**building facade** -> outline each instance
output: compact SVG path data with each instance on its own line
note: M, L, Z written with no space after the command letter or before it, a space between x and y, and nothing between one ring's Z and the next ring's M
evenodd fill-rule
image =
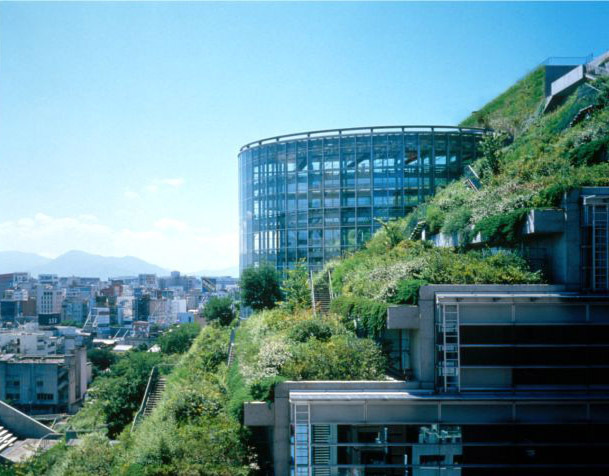
M477 144L486 131L480 129L436 126L400 126L396 127L366 128L320 131L276 137L244 145L239 154L240 201L240 270L266 262L281 270L292 268L300 260L305 260L310 269L317 270L328 260L360 246L382 225L376 220L388 221L403 216L412 208L434 193L436 189L461 176L465 165L476 159Z
M405 370L403 379L361 382L333 381L284 382L276 386L273 405L262 402L246 404L244 415L245 425L270 429L262 437L272 449L274 473L311 476L372 475L538 475L607 474L609 467L604 451L609 445L609 209L609 187L588 187L566 193L561 209L533 210L524 224L525 248L543 250L553 285L429 285L421 287L417 305L389 307L386 333L399 333L391 340L398 345L386 350L393 365Z
M0 398L29 413L75 412L81 404L87 388L88 373L85 347L77 347L70 354L62 355L36 356L31 355L3 354L0 359Z

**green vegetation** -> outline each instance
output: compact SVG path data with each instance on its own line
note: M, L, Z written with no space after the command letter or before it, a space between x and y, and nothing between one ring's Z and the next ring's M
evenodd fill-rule
M233 310L233 302L231 298L227 297L216 297L214 296L209 299L203 310L203 317L210 323L217 322L224 326L229 326L235 317L235 314Z
M255 398L266 399L272 397L272 388L275 383L285 380L351 380L382 379L385 375L386 362L379 346L371 339L357 337L351 323L334 314L322 317L315 317L310 309L291 312L283 307L258 313L242 323L237 332L236 341L236 358L229 375L233 414L239 419L243 402Z
M227 367L230 321L225 304L217 303L208 311L214 315L185 354L173 354L174 365L161 401L152 413L131 433L126 426L134 415L151 367L172 358L165 353L180 352L187 347L187 338L174 339L182 334L193 337L187 330L166 334L163 355L131 352L113 364L103 352L94 356L98 369L108 368L96 381L91 393L93 398L71 422L74 428L103 428L99 433L88 436L79 449L60 445L36 459L6 473L63 475L82 474L143 476L162 475L258 475L258 453L248 431L242 426L243 402L254 399L272 401L275 384L287 380L316 379L385 379L387 362L382 350L387 308L392 304L417 304L420 287L427 284L542 283L541 273L532 271L517 251L523 219L531 208L559 206L564 192L582 185L609 185L607 149L609 142L609 81L596 81L594 95L583 86L558 109L541 117L543 94L543 70L536 70L461 124L465 126L489 126L511 134L490 134L482 145L482 156L472 165L483 185L477 192L456 180L401 220L385 224L362 249L327 265L314 281L324 281L330 273L334 292L338 293L327 316L315 316L310 308L307 274L303 264L289 272L281 287L278 273L270 266L248 269L242 275L243 302L257 312L236 329L234 361ZM465 245L457 249L433 247L429 242L412 241L407 238L418 220L425 220L429 231L459 234ZM487 244L501 247L501 251L470 245L475 235L480 234ZM588 117L569 128L578 110L592 104ZM118 438L119 444L110 446L107 436Z
M244 270L241 276L240 282L242 302L245 306L249 306L256 311L260 310L273 308L277 302L281 301L282 297L281 286L281 279L279 274L276 269L267 263L256 268L249 268Z
M460 123L460 126L471 127L485 127L508 132L514 136L518 133L530 122L531 118L539 109L544 97L544 68L538 68L482 108Z
M294 270L289 270L281 288L284 296L285 296L285 305L287 309L293 311L310 307L311 303L311 292L308 281L308 273L307 266L304 260L301 259Z
M189 349L195 337L200 333L201 329L200 325L197 323L187 323L185 324L174 325L170 328L158 338L157 342L159 345L162 352L166 354L184 353Z
M458 233L466 244L479 232L489 244L515 247L520 240L520 229L528 209L560 206L564 192L583 186L609 186L609 109L607 105L609 94L609 79L599 79L591 85L584 84L557 109L542 116L538 114L543 103L540 70L534 72L494 101L465 121L463 125L481 125L480 114L490 119L493 126L513 133L513 142L508 141L503 134L496 133L488 136L482 143L482 156L472 166L481 177L482 189L477 192L470 189L461 180L451 183L402 221L407 230L412 230L418 220L426 220L429 232ZM588 106L592 107L580 122L570 127L572 120L581 109ZM514 127L501 127L506 122Z
M87 359L91 362L93 370L93 377L96 378L99 374L107 369L116 362L118 357L115 353L108 349L102 349L94 348L87 351Z
M115 437L131 422L135 413L139 407L151 371L153 367L165 361L163 354L137 351L128 352L110 367L108 371L98 377L89 391L90 398L80 412L70 419L70 427L77 429L83 429L107 427L107 432L110 437Z

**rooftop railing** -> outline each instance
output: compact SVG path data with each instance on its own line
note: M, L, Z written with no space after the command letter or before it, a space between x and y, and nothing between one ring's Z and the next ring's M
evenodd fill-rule
M356 135L367 135L387 133L426 132L460 132L479 134L483 134L491 131L490 129L470 127L449 126L435 125L409 125L407 126L389 126L357 127L349 128L320 130L288 134L271 137L251 142L241 147L240 152L253 147L290 140L300 140L316 138L337 137L345 135L349 136Z

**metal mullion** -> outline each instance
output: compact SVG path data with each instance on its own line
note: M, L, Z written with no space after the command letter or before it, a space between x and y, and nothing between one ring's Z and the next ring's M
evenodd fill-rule
M435 154L435 131L433 127L431 127L431 145L430 168L430 194L435 194L435 159L436 161Z
M418 170L418 204L423 203L423 189L422 191L423 183L423 165L421 157L420 136L420 132L417 132L416 135L417 158Z
M343 173L342 150L342 131L339 131L338 140L338 173L339 185L338 190L339 198L338 196L339 204L339 236L340 241L339 243L341 257L343 255L342 232L343 226L344 226L342 218L343 218L343 200L342 202L343 194Z
M355 246L357 247L358 243L357 241L359 229L359 207L357 202L358 192L357 194L358 185L357 180L359 175L357 171L357 136L353 136L353 154L354 152L353 161L353 166L355 167L353 171L353 191L355 202L353 209L355 213Z
M306 145L306 153L307 175L307 182L306 187L307 193L306 216L306 220L307 241L306 250L307 264L310 270L311 268L310 256L309 233L309 213L310 201L309 176L310 172L309 159L310 134L307 134ZM297 242L297 261L299 260L298 255L298 245L299 217L300 209L298 208L296 219L297 221L297 236L296 234ZM297 198L298 196L298 176L297 178Z
M400 138L400 147L398 155L399 164L398 166L399 180L399 184L401 200L402 215L406 215L406 198L404 181L405 167L405 156L404 151L405 145L404 132L404 128L402 128Z
M283 196L284 202L284 232L285 236L284 257L284 269L287 270L289 261L288 260L288 217L289 213L288 208L288 148L287 144L280 145L285 148L284 160L284 192Z
M325 138L321 138L321 155L320 170L321 180L320 195L322 202L321 212L322 218L322 267L326 260L326 249L325 236L326 224L325 217L326 219L325 186L325 148L324 150L325 142Z
M375 213L374 212L375 209L374 204L374 140L373 127L370 130L370 146L369 148L370 152L369 163L370 171L369 169L370 177L370 181L369 185L371 202L370 205L371 214L370 215L371 218L370 223L370 234L372 237L373 229L373 225Z

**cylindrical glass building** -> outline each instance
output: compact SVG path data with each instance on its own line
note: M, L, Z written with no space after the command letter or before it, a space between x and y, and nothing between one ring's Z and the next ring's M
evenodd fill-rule
M292 268L298 260L305 259L310 269L319 270L327 260L340 256L343 251L356 249L381 225L374 219L389 220L404 216L410 209L434 193L435 189L462 175L464 166L476 158L477 144L485 132L481 129L440 126L391 126L317 131L273 137L242 146L239 157L240 217L240 270L266 261L280 270Z

